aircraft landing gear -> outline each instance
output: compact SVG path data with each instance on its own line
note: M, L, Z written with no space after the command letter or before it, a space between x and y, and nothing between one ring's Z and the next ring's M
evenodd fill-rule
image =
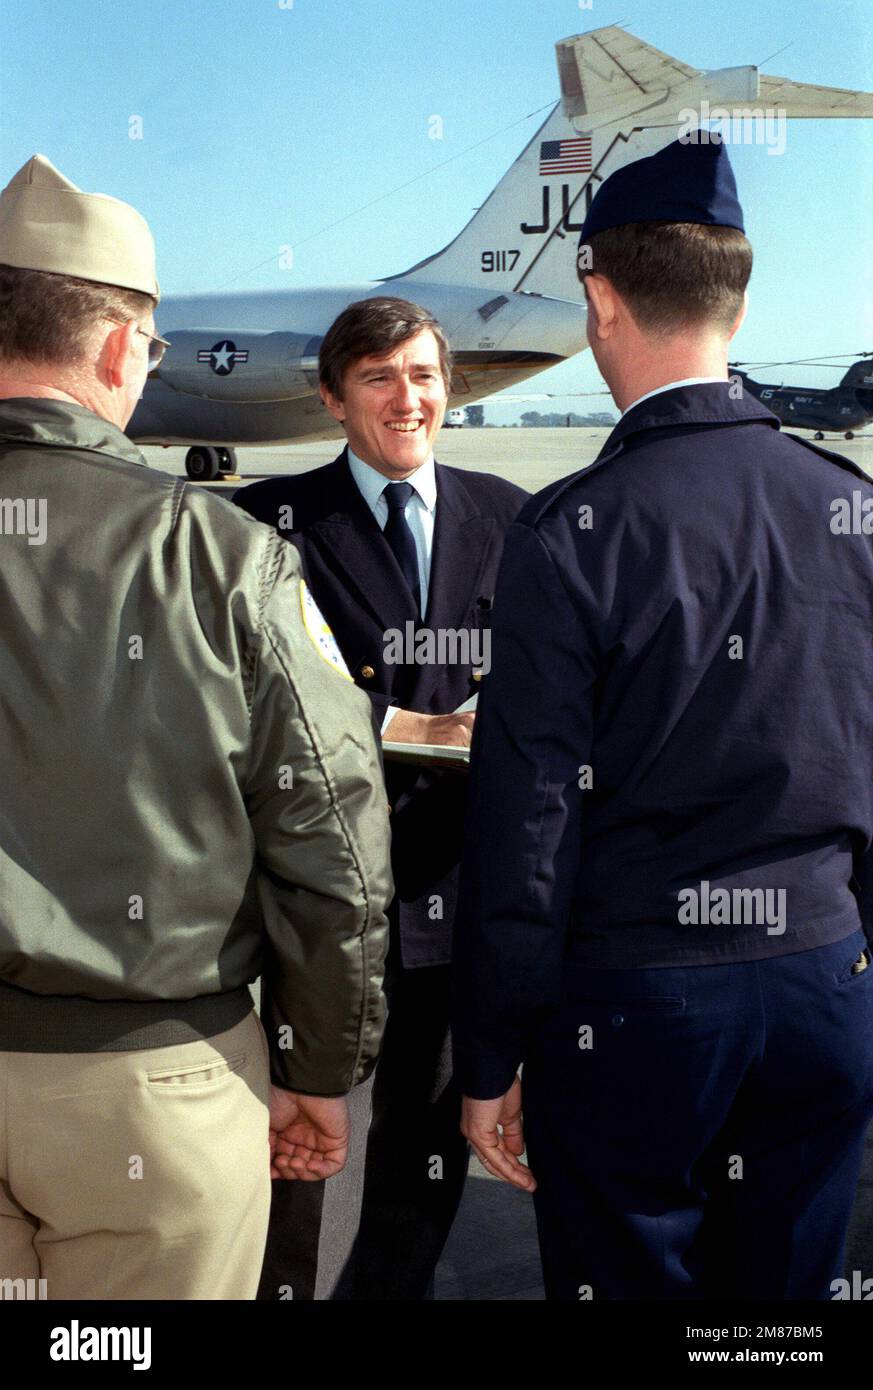
M855 436L853 431L847 431L844 436L846 440L853 440Z
M190 448L187 452L185 460L186 472L191 479L198 481L212 481L226 474L234 474L237 470L235 449L202 445Z
M820 441L824 439L824 434L820 431L816 431L814 435L814 440Z

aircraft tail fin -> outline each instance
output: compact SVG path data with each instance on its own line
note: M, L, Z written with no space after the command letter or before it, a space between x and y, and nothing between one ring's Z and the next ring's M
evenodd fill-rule
M841 381L840 385L844 387L856 387L865 386L873 388L873 356L857 360L849 367Z
M840 390L850 390L858 404L868 413L873 414L873 357L859 359L851 365L840 383Z

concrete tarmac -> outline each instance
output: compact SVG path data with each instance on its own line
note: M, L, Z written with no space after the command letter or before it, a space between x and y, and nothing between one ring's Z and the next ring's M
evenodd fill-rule
M534 429L520 428L442 429L436 442L435 453L439 461L459 468L498 474L533 492L590 464L598 454L610 432L605 428ZM265 477L304 472L334 459L343 447L342 439L274 447L237 449L240 478L236 483L218 482L199 486L225 491ZM826 439L821 447L849 456L873 476L873 431L850 442L836 437ZM148 446L143 451L151 465L184 477L184 448ZM807 432L801 438L812 438Z
M473 1160L461 1209L436 1273L435 1296L438 1300L530 1301L543 1299L532 1198L489 1175ZM480 429L441 430L435 451L440 463L503 476L533 492L592 463L610 433L605 429ZM239 481L202 485L226 493L262 477L302 472L332 460L342 448L341 440L267 448L238 449ZM853 1270L861 1270L864 1277L873 1277L873 1129L871 1125L847 1244L845 1270L849 1279ZM822 447L849 457L873 476L873 433L848 441L835 437L824 440ZM143 450L151 465L184 477L184 449L148 447Z

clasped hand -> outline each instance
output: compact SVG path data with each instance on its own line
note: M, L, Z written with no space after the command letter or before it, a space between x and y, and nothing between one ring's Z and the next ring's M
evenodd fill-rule
M341 1171L347 1162L350 1132L350 1120L345 1097L318 1097L283 1090L271 1084L269 1109L270 1176L274 1179L321 1181Z

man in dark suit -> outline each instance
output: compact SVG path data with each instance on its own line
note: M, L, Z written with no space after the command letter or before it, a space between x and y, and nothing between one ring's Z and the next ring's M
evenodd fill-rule
M275 526L300 549L309 585L356 682L369 693L386 742L468 747L475 713L455 712L475 695L490 666L490 609L504 534L528 494L499 477L448 468L433 461L433 443L445 413L451 373L449 344L429 312L404 300L381 296L350 305L334 322L321 345L319 371L323 403L345 429L349 445L333 463L306 473L253 484L233 498L257 518ZM419 1299L430 1295L434 1270L459 1204L468 1163L468 1147L459 1129L460 1095L452 1077L448 1029L451 944L466 789L464 773L388 761L385 774L392 813L394 898L386 979L389 1019L373 1086L360 1224L355 1245L335 1296L352 1299ZM301 1190L297 1184L274 1184L274 1207L261 1292L265 1298L291 1282L295 1298L312 1291L319 1235L322 1262L330 1259L331 1230L321 1231L323 1188Z
M873 1096L873 971L865 938L872 919L862 883L873 837L873 542L862 519L873 507L872 482L851 461L781 433L777 419L727 376L728 343L742 319L752 256L725 147L677 143L612 175L593 200L581 235L590 346L623 415L594 464L531 498L508 534L496 592L492 671L483 693L471 758L470 815L457 926L455 1061L464 1099L464 1131L490 1170L533 1193L549 1299L829 1299L836 1290Z

